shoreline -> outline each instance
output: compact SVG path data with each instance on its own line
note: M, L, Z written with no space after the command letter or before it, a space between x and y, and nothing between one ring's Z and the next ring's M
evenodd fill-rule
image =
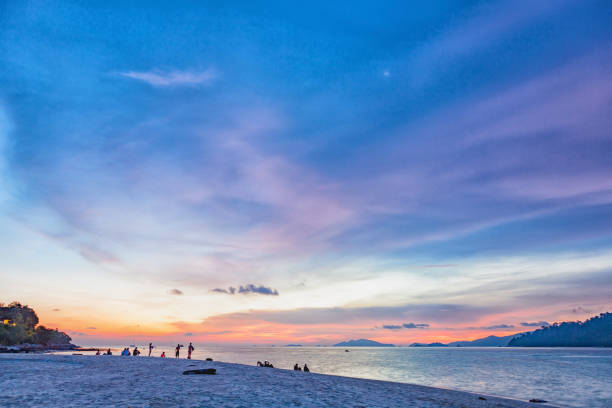
M559 407L548 403L532 403L515 399L428 386L315 373L307 373L284 369L272 369L215 361L138 357L71 355L44 354L0 354L0 381L3 385L3 400L9 407L36 406L107 406L111 405L148 406L218 406L283 407L292 406L409 407L445 408L450 407L502 407L515 408L539 406L544 407ZM215 368L217 375L183 375L183 370Z

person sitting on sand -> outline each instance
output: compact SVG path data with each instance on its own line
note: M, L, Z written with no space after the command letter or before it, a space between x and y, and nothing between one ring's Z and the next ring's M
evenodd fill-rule
M100 355L101 354L99 349L97 349L96 355Z
M188 357L186 358L191 359L191 357L192 353L195 349L191 342L190 341L188 348Z
M128 348L124 348L123 352L122 350L121 356L130 356L131 354Z
M162 352L160 356L160 358L165 358L166 357L165 352Z
M112 355L111 349L109 347L105 354L106 355Z
M134 356L138 356L140 355L140 351L138 350L137 346L136 346L133 351L132 355Z
M297 363L294 365L294 371L301 371L301 369Z
M257 361L257 367L263 367L263 363L261 361Z
M304 372L310 372L310 371L306 363L305 362L303 369Z
M153 348L155 347L151 344L153 343L149 343L149 355L148 355L150 358Z
M178 343L175 349L175 358L179 358L180 349L181 345L179 344Z

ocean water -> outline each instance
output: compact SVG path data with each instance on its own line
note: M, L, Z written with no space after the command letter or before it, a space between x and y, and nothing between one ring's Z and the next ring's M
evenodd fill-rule
M295 362L302 366L307 363L312 372L336 375L418 384L509 397L524 400L539 398L563 406L612 408L612 349L596 348L412 348L405 347L389 348L348 348L349 352L337 347L274 347L252 346L201 346L196 344L193 359L204 359L208 357L221 361L252 365L259 361L269 360L277 368L292 369ZM153 355L158 357L163 350L169 358L174 358L174 348L156 346ZM181 358L186 357L186 349L181 349ZM148 352L144 346L140 346L145 356Z

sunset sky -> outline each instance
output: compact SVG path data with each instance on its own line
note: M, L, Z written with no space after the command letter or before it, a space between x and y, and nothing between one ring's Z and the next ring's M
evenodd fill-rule
M419 341L449 341L532 330L547 321L581 320L612 308L612 1L568 1L354 2L330 6L329 2L243 2L239 4L199 1L45 1L9 0L0 3L0 302L20 301L36 309L43 325L66 331L80 345L121 344L128 341L272 344L330 344L354 337L403 344Z

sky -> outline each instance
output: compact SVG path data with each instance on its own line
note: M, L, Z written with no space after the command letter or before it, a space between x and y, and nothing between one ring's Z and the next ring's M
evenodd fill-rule
M330 344L351 338L366 338L398 344L456 340L517 333L557 321L582 320L612 308L612 3L608 1L483 1L307 3L276 2L138 1L48 1L6 0L0 4L0 302L19 301L36 309L43 325L66 331L80 345L120 344L134 341L263 344Z

